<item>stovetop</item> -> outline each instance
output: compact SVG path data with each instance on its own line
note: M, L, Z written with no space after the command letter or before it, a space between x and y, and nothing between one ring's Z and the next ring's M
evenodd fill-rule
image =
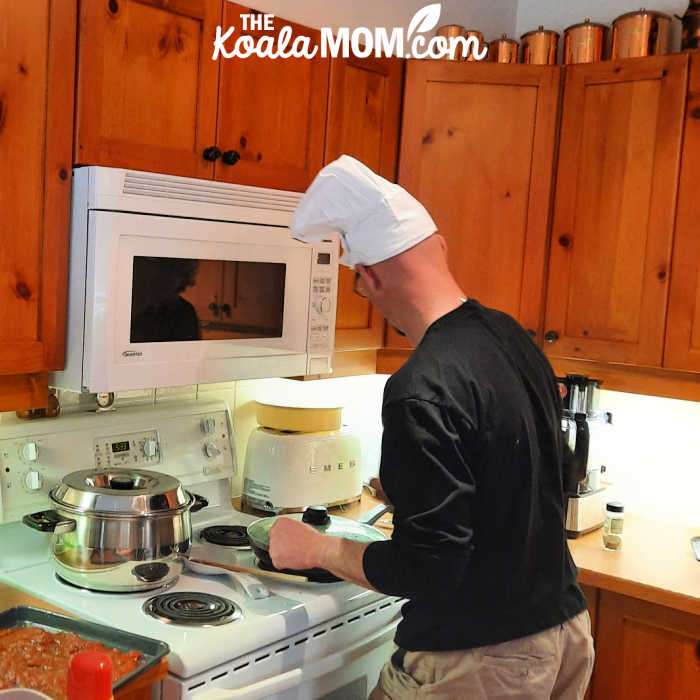
M246 595L234 575L202 575L186 570L173 585L165 590L128 593L105 593L81 589L61 582L55 575L53 566L45 552L42 561L31 566L10 571L0 571L0 580L83 618L131 631L168 643L171 649L168 659L170 672L182 678L187 678L261 647L291 636L340 614L348 612L386 597L349 583L286 583L260 578L271 592L270 597L256 600ZM142 609L147 600L159 594L193 593L218 596L238 606L242 617L226 624L202 627L164 623L146 614ZM204 542L198 534L206 526L226 524L247 524L257 518L234 510L212 521L193 522L193 551L198 558L225 563L236 563L246 566L255 566L255 558L251 551L233 549ZM24 526L30 535L35 534Z
M22 515L51 507L48 491L68 472L88 468L120 469L121 463L100 466L112 448L129 443L132 462L149 460L148 468L176 476L186 489L207 499L209 505L191 515L192 534L191 558L254 567L256 558L250 549L219 545L202 538L202 530L213 527L222 535L221 526L245 526L259 518L232 509L230 477L237 471L230 416L223 402L193 402L153 408L136 407L109 415L76 415L37 425L1 427L0 436L0 580L83 618L167 642L170 647L169 672L185 680L262 648L290 638L344 614L362 622L353 634L365 635L396 613L385 596L349 583L292 583L260 578L272 595L253 599L232 574L204 575L187 569L168 589L131 593L106 593L82 589L65 583L57 577L49 557L50 535L32 530L21 522ZM189 608L206 616L208 603L219 600L216 606L234 613L226 623L203 627L152 618L143 609L148 600L166 594L171 608ZM364 606L382 607L381 614L359 613ZM155 456L142 449L146 441L156 442ZM110 456L112 461L125 459L121 450ZM218 450L204 449L216 443ZM326 648L332 643L324 636Z

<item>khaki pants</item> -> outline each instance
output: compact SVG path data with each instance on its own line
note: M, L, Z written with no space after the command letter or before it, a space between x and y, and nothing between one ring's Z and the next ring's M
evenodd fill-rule
M391 660L383 667L377 686L369 696L369 700L506 700L582 700L593 671L594 653L589 615L587 611L561 625L527 637L499 644L464 650L441 652L406 652L401 669L392 664Z

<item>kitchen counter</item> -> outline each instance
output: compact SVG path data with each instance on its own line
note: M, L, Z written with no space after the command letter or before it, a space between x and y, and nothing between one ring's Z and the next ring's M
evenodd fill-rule
M643 517L625 514L623 548L615 553L603 549L601 529L568 542L574 560L579 568L579 581L584 584L687 612L700 615L700 563L695 558L690 543L690 537L700 535L700 528L671 523L648 520Z

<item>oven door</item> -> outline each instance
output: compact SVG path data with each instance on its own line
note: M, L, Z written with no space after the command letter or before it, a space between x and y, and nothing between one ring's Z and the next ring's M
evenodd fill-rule
M332 654L309 662L281 674L235 689L211 688L183 696L195 700L365 700L377 683L381 669L396 648L392 641L397 627L395 621L343 649ZM163 698L169 697L167 691Z
M91 210L88 225L88 257L86 287L86 315L83 384L91 392L202 383L247 378L300 375L306 372L310 285L313 247L292 240L286 227L266 226Z

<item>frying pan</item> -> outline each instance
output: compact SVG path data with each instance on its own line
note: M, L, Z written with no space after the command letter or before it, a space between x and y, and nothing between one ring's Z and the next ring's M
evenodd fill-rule
M273 524L280 518L288 518L308 524L324 534L343 537L356 541L366 543L385 540L386 536L372 525L391 508L387 505L381 504L370 510L358 520L329 515L327 509L322 506L311 506L302 513L295 513L259 519L247 526L247 533L254 553L259 561L259 566L265 570L307 577L309 581L323 583L336 582L342 580L322 567L303 570L277 569L273 565L269 551L269 532Z

